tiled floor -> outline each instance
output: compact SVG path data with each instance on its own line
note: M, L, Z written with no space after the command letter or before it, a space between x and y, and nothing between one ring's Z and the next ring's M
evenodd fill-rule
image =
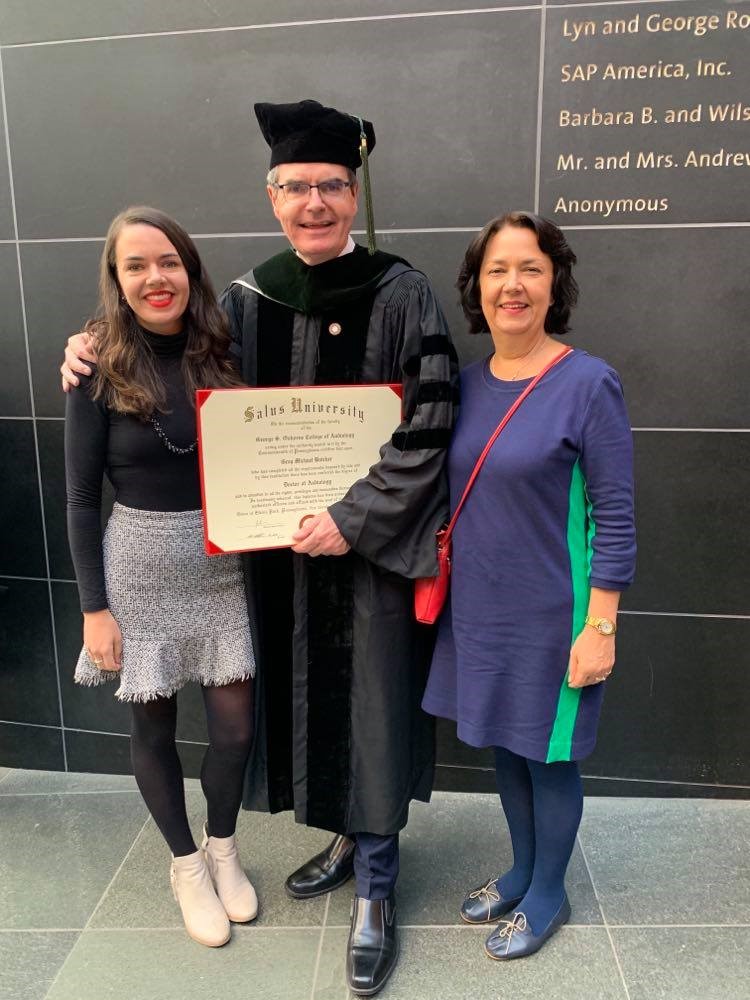
M694 1000L749 1000L750 986L750 802L589 798L568 879L573 919L536 957L513 963L492 963L482 953L483 929L461 925L456 912L464 891L507 864L510 844L496 802L491 796L437 793L430 806L416 805L402 840L402 873L399 886L401 963L381 996L385 1000ZM280 891L285 874L327 841L326 834L296 826L289 816L241 815L239 835L243 858L259 892L262 910L253 926L234 926L231 944L219 950L204 949L186 937L168 885L168 854L129 777L0 770L0 999L9 1000L346 1000L344 956L351 886L309 903L295 903ZM197 832L202 818L202 797L196 782L188 782L189 810Z

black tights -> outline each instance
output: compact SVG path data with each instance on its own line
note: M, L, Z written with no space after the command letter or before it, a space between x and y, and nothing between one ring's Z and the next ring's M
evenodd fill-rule
M131 756L135 777L145 802L174 856L185 856L196 851L186 812L182 769L175 743L177 709L176 696L132 704ZM201 769L201 783L207 803L208 830L213 837L233 836L241 802L243 775L253 735L253 681L248 679L217 687L202 687L209 741Z

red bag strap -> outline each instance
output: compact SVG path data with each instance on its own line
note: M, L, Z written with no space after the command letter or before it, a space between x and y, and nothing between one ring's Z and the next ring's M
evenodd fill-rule
M572 347L568 346L548 363L533 379L511 406L489 439L478 459L464 490L454 513L447 527L442 534L441 543L446 544L449 540L462 507L487 456L494 443L515 412L544 376L567 355L573 351Z

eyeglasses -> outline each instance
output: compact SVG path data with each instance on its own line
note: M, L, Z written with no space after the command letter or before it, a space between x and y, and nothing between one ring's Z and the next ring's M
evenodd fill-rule
M352 187L352 182L339 179L322 180L319 184L311 184L299 181L293 181L282 184L275 184L274 187L282 191L286 199L291 201L307 199L312 189L317 188L321 198L335 200L343 198L347 190Z

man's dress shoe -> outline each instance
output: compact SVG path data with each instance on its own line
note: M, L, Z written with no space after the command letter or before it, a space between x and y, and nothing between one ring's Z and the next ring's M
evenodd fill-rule
M353 875L353 860L355 845L354 841L342 835L337 835L326 848L303 865L287 878L285 888L288 894L296 899L308 899L330 892L347 882Z
M347 985L356 996L372 997L383 987L396 965L398 956L398 944L394 896L392 892L386 900L368 900L355 895L353 903L351 927L347 947L346 970Z

